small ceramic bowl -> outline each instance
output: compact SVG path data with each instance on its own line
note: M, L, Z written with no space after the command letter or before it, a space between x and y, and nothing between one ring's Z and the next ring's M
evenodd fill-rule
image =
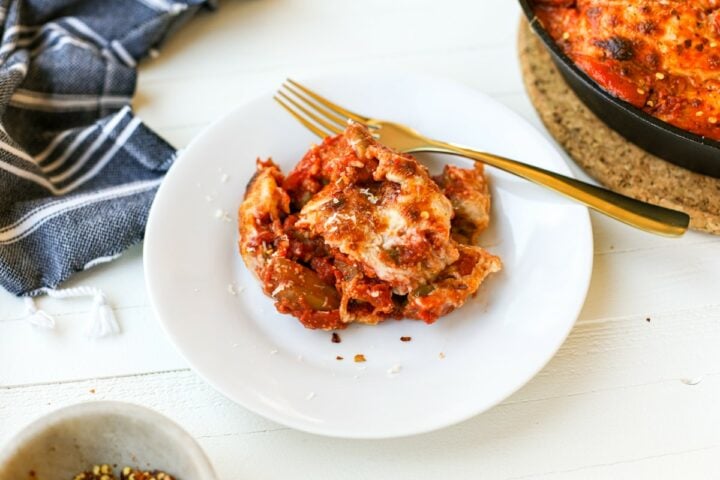
M0 480L67 480L97 464L117 464L116 475L124 465L147 470L158 469L172 475L179 480L217 480L216 476L206 456L193 438L176 424L167 418L149 409L135 405L121 402L98 401L79 404L61 409L42 417L29 425L10 441L0 453Z

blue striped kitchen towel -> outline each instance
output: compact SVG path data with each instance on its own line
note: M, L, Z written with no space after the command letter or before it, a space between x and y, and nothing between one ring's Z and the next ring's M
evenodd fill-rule
M0 23L3 32L0 47L0 284L13 294L28 297L58 291L54 289L75 272L113 258L142 239L149 208L157 188L175 156L175 149L143 124L131 111L130 102L136 86L136 64L197 10L214 2L206 0L0 0ZM63 295L98 293L92 289L84 292L67 292Z

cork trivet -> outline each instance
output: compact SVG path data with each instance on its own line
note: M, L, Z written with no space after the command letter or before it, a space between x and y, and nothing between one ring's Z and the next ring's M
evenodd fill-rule
M526 89L533 104L550 133L568 153L572 159L590 175L611 190L651 203L683 211L690 215L692 228L720 235L720 179L700 175L674 165L648 153L628 141L607 126L589 110L566 84L539 38L531 30L528 23L523 19L519 31L519 56Z

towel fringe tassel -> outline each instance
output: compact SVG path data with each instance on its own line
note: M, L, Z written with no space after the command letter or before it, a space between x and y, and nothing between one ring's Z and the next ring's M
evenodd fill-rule
M97 338L120 333L119 325L103 291L94 287L82 286L64 289L42 289L41 292L57 299L80 297L93 297L93 303L88 324L85 329L85 335L91 338ZM55 327L55 319L45 312L37 308L34 298L25 296L25 303L28 314L27 321L33 325L44 328L51 329Z
M38 310L34 300L32 297L24 297L25 307L28 313L26 320L31 324L38 327L49 329L54 329L55 325L55 319L44 311Z

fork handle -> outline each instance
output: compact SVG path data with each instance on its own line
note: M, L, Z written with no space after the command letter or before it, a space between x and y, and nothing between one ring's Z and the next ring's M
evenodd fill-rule
M668 236L682 236L688 228L690 218L686 213L646 203L557 173L499 156L448 143L432 140L432 147L425 148L421 151L463 156L486 164L513 174L556 191L616 220L652 233Z

